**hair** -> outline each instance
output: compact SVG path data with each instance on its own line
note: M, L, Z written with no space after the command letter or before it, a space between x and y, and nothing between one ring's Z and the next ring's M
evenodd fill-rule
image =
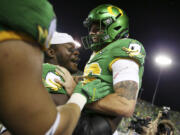
M80 119L77 126L76 127L72 135L112 135L112 132L111 127L109 123L106 119L105 116L96 114L92 114L83 112L81 115Z

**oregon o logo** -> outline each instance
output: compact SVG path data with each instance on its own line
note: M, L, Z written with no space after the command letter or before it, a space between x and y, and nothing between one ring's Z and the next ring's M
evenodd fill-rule
M112 6L109 6L107 9L109 13L113 15L113 16L117 16L118 15L116 11L115 13L114 10L120 11L118 12L122 15L120 16L123 16L123 12L120 8Z

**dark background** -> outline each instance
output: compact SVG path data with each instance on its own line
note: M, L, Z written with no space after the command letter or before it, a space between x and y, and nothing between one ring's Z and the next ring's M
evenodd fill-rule
M162 71L155 102L156 105L164 106L170 106L172 110L180 111L180 59L180 44L180 5L178 4L178 0L146 0L142 1L136 0L86 0L82 1L78 0L50 0L54 7L57 17L58 21L57 30L61 32L66 32L73 36L75 40L80 41L81 36L87 35L87 29L83 27L82 23L92 9L101 4L112 4L117 6L121 8L126 11L129 17L130 25L130 37L136 39L141 42L144 46L146 50L147 54L145 66L145 70L144 74L142 87L143 91L140 92L141 98L147 101L151 102L158 78L158 75L160 71L160 67L156 64L155 65L154 59L157 54L161 53L169 55L172 59L172 65L168 67L161 69ZM81 59L79 67L82 71L85 64L89 58L91 51L86 50L82 47L80 50L81 56L80 54Z

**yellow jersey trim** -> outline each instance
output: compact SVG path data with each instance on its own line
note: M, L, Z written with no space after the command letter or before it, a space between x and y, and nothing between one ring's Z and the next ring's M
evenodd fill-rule
M35 42L35 40L29 36L25 34L13 31L0 31L0 42L10 40L22 40L26 41Z
M122 58L116 58L110 62L109 66L109 70L112 71L112 64L119 60L120 59Z

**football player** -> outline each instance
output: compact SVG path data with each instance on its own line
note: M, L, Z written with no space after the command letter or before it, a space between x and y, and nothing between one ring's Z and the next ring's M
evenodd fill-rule
M81 110L87 101L88 103L90 98L94 97L94 89L97 88L93 86L89 90L86 85L78 85L75 89L74 93L65 105L56 107L43 85L42 80L42 73L43 51L49 47L49 42L56 28L56 18L52 7L47 0L40 0L36 1L28 0L1 0L0 3L0 75L0 120L9 130L13 135L52 135L63 134L67 135L71 134L78 120ZM99 81L94 82L90 83L90 85L97 84ZM82 91L86 92L83 95Z
M103 82L107 83L111 87L110 94L99 100L88 105L89 110L85 109L85 111L80 115L85 117L81 117L77 127L73 135L97 135L101 134L106 135L111 135L116 129L122 117L130 117L133 113L135 108L138 92L141 86L142 79L144 67L144 61L146 54L143 45L138 41L134 39L129 38L129 27L128 18L126 14L123 10L116 6L108 4L104 4L95 8L90 12L88 16L84 22L84 26L89 29L89 35L82 38L83 44L85 48L93 50L93 53L90 58L85 67L84 72L84 76L85 78L83 82L85 84L94 80L99 79ZM84 122L80 121L84 118Z
M71 74L77 72L77 64L79 60L79 52L76 47L74 39L68 34L64 33L55 32L50 43L51 43L51 46L49 47L45 53L45 62L43 65L43 79L45 86L48 90L54 100L55 104L58 105L65 104L72 93L74 88L76 85L72 78L68 78L73 80L71 84L67 83L65 84L70 85L64 89L64 86L63 86L59 84L54 81L55 78L60 80L61 78L56 71L56 66L54 65L58 65L67 69Z
M44 84L54 101L56 105L61 105L65 104L71 95L75 86L76 86L76 83L70 74L74 73L78 71L77 64L79 60L79 52L76 47L76 43L72 37L68 34L64 33L55 32L50 43L51 43L51 47L46 50L45 55L45 62L43 65L43 80ZM109 87L104 87L104 96L110 92L105 90L107 88ZM61 66L61 71L55 70L57 69L57 65ZM65 67L69 71L71 72L70 73L65 70ZM60 81L60 84L56 83Z

